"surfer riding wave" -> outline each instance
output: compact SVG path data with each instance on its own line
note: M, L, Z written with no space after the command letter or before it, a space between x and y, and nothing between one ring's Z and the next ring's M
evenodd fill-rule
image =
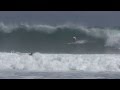
M75 37L71 37L73 38L73 42L67 44L83 44L87 43L87 40L78 40L76 36L73 36Z
M73 39L75 43L77 39L77 38L74 36Z

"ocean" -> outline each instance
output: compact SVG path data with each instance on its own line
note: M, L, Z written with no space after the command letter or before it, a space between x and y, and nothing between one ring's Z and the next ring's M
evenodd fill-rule
M0 74L0 78L104 78L108 79L115 78L120 78L120 45L120 27L97 27L99 26L89 27L80 25L72 24L55 25L37 24L27 24L23 23L19 24L8 24L0 23ZM75 37L76 39L73 38Z

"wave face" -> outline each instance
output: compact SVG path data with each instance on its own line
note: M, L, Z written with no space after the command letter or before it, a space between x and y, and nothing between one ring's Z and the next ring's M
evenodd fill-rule
M58 71L56 72L63 71L78 71L95 72L107 71L114 72L120 72L120 56L115 54L80 54L82 55L78 54L48 54L34 53L31 57L29 54L25 53L0 53L0 70L17 70L34 71Z
M55 26L35 24L30 25L28 24L12 24L6 25L2 23L0 23L0 51L11 52L9 51L26 52L32 52L51 53L119 53L120 45L120 29L119 27L115 28L110 28L92 27L88 27L70 24L60 25ZM77 37L77 41L74 41L73 37Z

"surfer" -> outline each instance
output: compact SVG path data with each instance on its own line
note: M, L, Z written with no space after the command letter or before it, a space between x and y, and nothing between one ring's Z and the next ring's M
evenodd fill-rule
M73 38L73 42L69 43L66 44L75 44L77 40L78 39L74 36L75 37L71 37Z
M29 55L33 56L31 55L33 55L32 51Z
M75 43L77 39L77 38L74 36L73 39Z

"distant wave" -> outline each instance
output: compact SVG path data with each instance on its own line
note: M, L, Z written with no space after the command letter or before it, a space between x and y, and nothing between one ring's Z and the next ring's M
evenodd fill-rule
M0 53L0 70L19 70L36 71L69 71L83 71L92 72L90 71L96 72L107 71L120 72L120 55L110 54L86 54L82 55L76 54L77 55L71 54L48 54L34 53L33 56L28 55L30 54L24 53Z
M9 46L3 46L9 44L12 46L13 42L15 45L18 41L20 47L23 46L28 46L33 45L33 47L44 46L49 44L49 46L53 46L54 48L54 45L59 46L65 45L65 44L73 42L72 37L75 36L76 36L78 40L83 40L88 41L84 44L88 44L89 47L92 46L97 49L98 47L96 46L100 46L102 48L108 47L117 48L117 49L120 48L120 29L119 27L113 28L103 27L105 28L95 27L89 27L81 26L73 24L56 25L56 26L47 25L33 24L32 25L26 24L13 24L5 25L4 23L0 23L0 37L1 47L6 48ZM14 44L13 46L15 47ZM30 45L27 45L28 44Z

